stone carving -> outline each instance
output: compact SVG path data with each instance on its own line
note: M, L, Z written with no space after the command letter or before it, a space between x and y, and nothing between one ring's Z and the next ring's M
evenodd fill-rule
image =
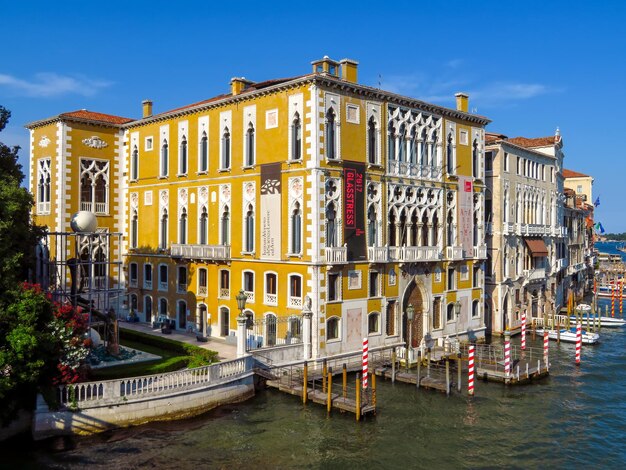
M92 136L92 137L85 139L81 141L87 146L93 148L99 149L104 148L108 146L108 144L97 136Z
M38 144L40 147L44 148L48 146L51 142L51 141L48 137L44 135L40 140Z

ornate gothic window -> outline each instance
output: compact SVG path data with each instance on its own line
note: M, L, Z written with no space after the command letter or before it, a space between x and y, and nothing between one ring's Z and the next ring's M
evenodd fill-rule
M230 245L230 218L229 207L225 205L221 218L221 245Z
M204 172L208 171L208 141L207 134L204 130L200 142L200 158L199 171Z
M169 164L168 159L169 153L168 148L168 144L166 139L164 139L161 149L160 175L162 177L166 177L168 174L168 166Z
M299 113L295 112L291 128L291 140L292 144L291 155L291 160L300 160L302 157L302 127Z
M108 214L108 195L109 173L109 162L89 159L81 159L80 202L80 209L93 212L97 214Z
M161 216L160 225L159 247L164 250L167 249L168 237L168 214L167 209L164 209Z
M131 180L137 180L138 178L138 149L136 145L135 145L132 152L131 159L131 174L130 176Z
M221 169L229 169L231 164L230 160L231 158L231 138L230 133L228 127L225 127L222 136L222 142Z
M206 207L202 207L199 223L199 243L204 245L208 243L208 215Z
M326 211L326 247L337 247L337 232L336 209L334 203L330 202L327 206Z
M336 115L333 109L329 108L326 114L326 150L327 158L332 160L337 158L336 137Z
M378 143L376 123L373 116L368 120L368 163L373 165L378 164Z
M131 224L131 231L130 244L131 248L137 248L138 244L138 214L136 210L134 210L132 215Z
M254 251L254 213L253 206L249 204L245 219L245 236L244 251L250 253Z
M302 216L299 202L294 203L294 208L291 215L291 248L290 252L293 254L301 254L302 224Z
M244 166L253 166L255 163L255 131L253 123L249 123L248 128L246 132L245 147L245 162Z
M179 222L179 243L182 244L186 244L187 242L187 213L186 209L183 208L180 215Z
M184 134L181 139L179 153L179 174L183 175L187 174L188 163L187 140Z
M38 173L37 209L38 214L50 213L51 189L51 172L50 168L51 160L49 157L38 161L37 169Z

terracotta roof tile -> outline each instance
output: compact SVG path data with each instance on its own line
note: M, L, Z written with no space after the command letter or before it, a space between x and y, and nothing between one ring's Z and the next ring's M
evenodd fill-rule
M485 132L485 143L488 144L494 143L499 140L502 140L507 139L507 135L490 132Z
M564 178L584 177L589 177L589 175L588 175L571 170L567 169L563 169L562 174Z
M530 148L545 147L553 145L560 141L560 136L552 136L548 137L530 138L520 137L510 138L506 141L521 147Z
M119 125L128 123L134 121L134 119L127 118L106 114L94 112L83 109L82 110L72 111L74 112L61 113L58 117L65 118L74 118L93 121Z

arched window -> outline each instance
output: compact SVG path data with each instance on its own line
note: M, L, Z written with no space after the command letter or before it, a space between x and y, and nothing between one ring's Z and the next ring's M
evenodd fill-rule
M377 312L373 312L368 315L368 334L375 334L380 333L380 314Z
M480 313L479 306L479 300L473 300L472 307L472 318L474 318L479 317Z
M455 240L455 234L454 219L452 210L448 210L447 225L447 231L448 229L447 238L447 245L450 246L454 246Z
M188 163L187 140L183 134L180 144L179 155L179 174L183 175L187 173Z
M138 178L138 149L136 145L135 144L131 157L131 180L137 180Z
M477 140L474 140L473 144L472 153L472 163L473 175L476 179L480 177L479 168L480 170L480 156L479 151L478 144Z
M231 164L230 162L231 156L231 138L230 133L228 127L225 127L222 136L222 152L221 169L229 169Z
M420 239L421 237L420 244L422 246L428 246L429 244L428 235L429 229L428 216L426 212L427 211L425 211L422 217L421 222L421 234Z
M177 313L178 325L179 329L185 329L186 327L187 313L187 306L185 301L179 300L177 304Z
M334 111L331 107L326 114L326 131L327 159L337 159L336 144L336 116Z
M335 206L332 202L327 206L326 213L326 247L337 247L337 234L336 213Z
M255 131L253 123L249 123L248 128L246 132L245 153L245 166L253 166L255 163Z
M395 141L396 137L395 133L395 129L392 123L390 123L388 129L388 159L391 161L396 160L396 150Z
M454 174L454 150L452 133L449 133L447 141L447 173L450 174Z
M291 135L292 145L291 160L299 160L303 157L301 156L302 148L302 130L300 117L298 112L296 112L293 119L291 129Z
M167 249L168 239L168 216L167 209L164 209L161 217L160 226L160 249Z
M207 327L205 331L205 321L206 323L208 319L207 316L207 306L204 304L199 304L197 307L197 321L199 325L199 328L203 335L204 335L208 330L209 325L207 323Z
M159 303L159 309L158 313L160 317L167 318L168 316L168 304L167 299L163 298L160 298Z
M199 243L203 245L208 243L208 215L206 207L202 207L199 223Z
M388 228L388 236L387 238L389 246L397 246L396 227L396 217L394 212L389 213Z
M288 277L289 281L289 290L288 307L297 308L302 308L302 278L300 275L292 274Z
M161 155L160 176L165 178L168 174L168 144L166 139L164 139L163 142L161 149Z
M264 303L270 305L277 305L277 273L265 273L265 294Z
M327 341L340 339L340 319L337 317L332 317L327 320L326 325L326 337Z
M376 210L374 205L370 205L368 212L368 246L378 246L378 241L377 221Z
M229 245L230 239L230 218L229 207L225 206L222 214L221 221L221 231L220 235L221 239L221 245Z
M144 308L145 322L150 322L153 320L152 317L152 297L148 295L147 294L144 298Z
M131 231L130 244L131 248L137 248L138 244L138 215L136 210L133 210L133 213L131 221Z
M181 293L185 293L187 290L187 268L184 266L178 266L177 273L177 292Z
M179 219L179 243L182 244L186 244L187 242L187 212L185 208L183 208Z
M206 172L208 169L208 141L207 134L203 130L202 135L200 142L200 159L199 172Z
M245 218L245 235L244 251L249 252L249 253L254 251L254 215L253 206L249 204Z
M368 120L368 163L373 165L378 163L378 140L377 135L376 122L373 116Z
M406 129L404 124L402 124L399 129L398 142L398 162L402 162L406 161L405 153L406 145Z
M437 210L433 213L432 220L432 231L430 245L433 246L439 246L439 232L440 228L439 217Z
M449 322L454 320L455 318L455 316L454 303L449 303L447 306L447 311L446 320Z
M297 201L294 205L294 208L291 215L291 254L301 254L302 225L301 220L302 216L300 208L300 205Z

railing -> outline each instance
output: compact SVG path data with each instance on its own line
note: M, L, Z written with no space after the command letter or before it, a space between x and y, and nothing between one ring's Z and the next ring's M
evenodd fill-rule
M246 346L247 350L252 350L284 345L298 344L302 342L302 316L283 317L279 318L269 315L260 320L256 320L251 324L246 331Z
M391 175L398 176L403 176L419 178L434 179L440 179L442 174L442 167L431 165L423 165L407 162L402 162L395 160L388 160L388 171Z
M208 291L207 286L199 286L197 295L200 296L207 296Z
M511 222L503 222L503 234L506 235L511 235L515 233L515 224Z
M534 268L536 269L525 270L523 271L523 275L526 281L532 281L543 280L547 277L546 270L545 268Z
M326 262L330 264L347 263L347 244L342 247L326 247L325 250L326 258Z
M108 204L106 203L102 203L96 202L95 205L95 213L100 214L107 214L108 212Z
M485 233L488 235L492 235L493 233L493 226L492 222L489 222L485 223Z
M565 237L568 235L568 231L567 227L560 226L562 227L553 227L553 236L560 237Z
M302 308L302 297L295 297L289 296L288 299L288 307L293 308Z
M152 280L144 280L143 284L143 288L146 289L151 290L152 288Z
M219 291L219 297L222 298L229 298L230 296L230 289L228 288L220 288Z
M480 245L478 246L474 246L473 249L473 257L479 259L486 259L487 257L487 246L485 245Z
M520 229L521 235L532 236L542 236L551 234L551 227L547 225L539 224L520 224Z
M129 287L133 288L137 288L138 286L138 281L135 277L135 279L130 279L129 282Z
M167 282L159 281L158 285L158 289L161 291L167 291L168 289L168 284Z
M50 202L38 202L37 205L37 213L42 214L51 212L50 211Z
M247 302L254 303L255 297L254 292L252 291L244 291L245 296L246 294Z
M187 289L187 284L185 283L177 283L177 293L186 293Z
M375 246L371 247L368 247L368 260L371 262L388 262L389 258L389 248L386 246Z
M582 262L569 266L568 273L569 275L574 274L580 271L585 269L586 267L584 262Z
M265 293L265 297L264 302L266 305L270 305L275 306L278 304L277 299L277 294Z
M60 404L65 407L76 405L80 408L87 408L109 403L126 403L135 399L141 399L145 397L165 396L179 391L203 388L212 383L242 375L249 371L247 365L247 358L240 358L234 360L196 368L161 374L107 381L90 382L59 386L57 390Z
M93 279L93 288L100 290L108 288L108 277L106 276L94 276Z
M401 248L399 254L400 254L399 261L409 262L424 261L437 261L441 259L441 253L438 247L423 247L405 246Z
M98 214L108 214L108 202L90 202L80 201L80 210L85 211L94 212Z
M549 369L549 364L546 364L542 348L527 347L523 351L520 346L511 344L510 347L510 353L511 363L509 372L511 378L518 378L527 374L526 370L521 370L520 367L515 366L521 359L532 368L537 364L537 372ZM505 356L503 344L476 344L474 359L476 369L488 369L500 374L505 374ZM464 345L461 347L463 356L467 357L468 346Z
M181 244L171 244L171 256L179 258L196 259L221 260L227 260L232 256L230 255L231 247L227 245L203 245Z
M447 246L446 249L446 258L449 260L459 260L463 259L463 248L460 246Z

